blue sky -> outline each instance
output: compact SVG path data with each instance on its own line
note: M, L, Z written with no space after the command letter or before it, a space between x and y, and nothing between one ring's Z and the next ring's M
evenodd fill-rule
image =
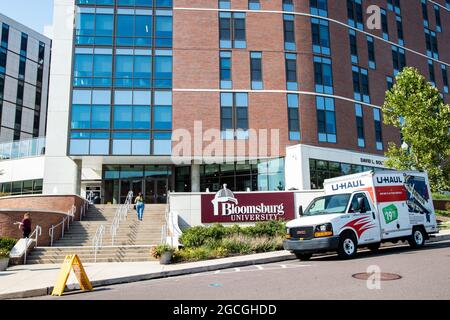
M53 17L53 0L0 0L0 12L5 15L43 34L45 24L46 25L51 25Z

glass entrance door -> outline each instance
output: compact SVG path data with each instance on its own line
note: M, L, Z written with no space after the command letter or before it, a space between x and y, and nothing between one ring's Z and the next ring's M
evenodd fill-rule
M145 181L145 202L150 204L161 203L166 203L167 197L168 183L168 179L161 179L147 178Z
M135 179L131 179L121 180L120 187L120 203L125 203L126 199L127 196L129 191L133 191L133 200L138 194L143 192L143 181L140 177Z

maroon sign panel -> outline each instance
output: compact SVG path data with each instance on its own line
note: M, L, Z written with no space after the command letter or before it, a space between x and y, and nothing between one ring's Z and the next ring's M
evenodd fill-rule
M291 220L295 219L294 194L287 192L282 192L278 193L253 193L229 194L226 196L220 196L220 193L216 194L201 195L201 211L202 223L252 223L261 221L278 220Z

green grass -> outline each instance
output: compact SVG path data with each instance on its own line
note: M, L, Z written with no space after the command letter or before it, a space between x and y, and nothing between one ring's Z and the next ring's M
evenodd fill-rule
M433 193L432 196L433 200L449 200L450 202L450 196L448 195L437 193Z

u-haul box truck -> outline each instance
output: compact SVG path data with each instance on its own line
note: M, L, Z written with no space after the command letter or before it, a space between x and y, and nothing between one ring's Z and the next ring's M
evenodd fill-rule
M395 171L373 171L324 180L325 196L315 198L299 218L287 223L287 233L284 248L294 253L300 260L308 260L314 252L337 251L341 258L351 258L355 256L358 247L367 247L373 251L378 250L382 242L396 242L400 240L407 240L412 247L418 248L423 246L429 235L438 232L435 214L427 174L419 172Z

